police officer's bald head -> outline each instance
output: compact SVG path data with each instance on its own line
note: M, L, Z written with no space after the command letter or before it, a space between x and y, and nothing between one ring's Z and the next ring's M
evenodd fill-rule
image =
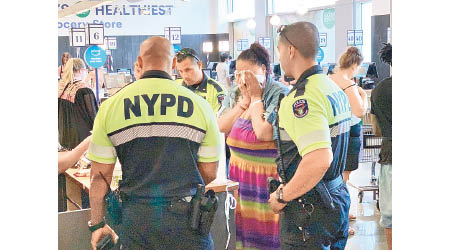
M318 53L319 45L319 35L317 27L313 24L309 22L297 22L283 27L280 33L280 37L279 41L287 46L291 45L295 47L305 59L314 59Z
M169 41L163 37L155 36L145 40L140 47L140 51L138 59L138 63L142 69L142 73L149 70L160 70L168 72L170 74L171 69L175 66L174 63L174 54L173 47Z

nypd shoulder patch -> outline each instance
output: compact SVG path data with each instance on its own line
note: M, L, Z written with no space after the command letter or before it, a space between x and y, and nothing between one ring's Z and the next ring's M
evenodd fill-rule
M292 108L293 108L293 112L296 118L301 118L305 117L308 113L309 109L308 108L308 104L306 99L300 99L295 101Z

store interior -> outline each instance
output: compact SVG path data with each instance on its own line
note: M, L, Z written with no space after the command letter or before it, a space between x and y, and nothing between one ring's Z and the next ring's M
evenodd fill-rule
M280 26L302 21L310 22L317 27L320 37L320 46L316 59L324 74L331 74L339 62L339 57L351 46L358 48L364 58L353 79L365 92L369 101L372 91L378 83L392 75L392 67L381 61L379 52L385 43L392 43L392 9L390 0L100 0L58 0L58 53L54 63L58 65L58 80L62 79L66 53L71 58L81 58L86 64L86 74L83 80L91 90L99 106L123 88L137 81L135 64L139 55L141 43L150 37L161 36L170 40L175 54L185 48L196 50L204 74L219 82L217 69L223 55L227 57L230 81L233 83L237 57L254 43L259 43L268 51L273 79L289 86L294 79L289 79L280 65L280 58L277 48L280 37L277 31ZM355 217L348 223L354 232L348 236L345 250L388 250L388 244L380 221L378 179L380 172L379 155L381 144L367 144L371 139L370 101L360 122L367 132L360 136L363 142L357 170L353 171L347 184L351 200L350 213ZM89 190L91 185L90 172L90 161L84 152L74 166L70 166L59 175L58 192L63 199L58 215L58 249L90 249L91 234L87 226L90 216ZM217 178L205 188L216 191L219 204L211 229L215 249L259 249L255 248L243 248L236 240L236 220L234 203L238 197L239 183L229 179L229 163L226 158L226 149L223 145L217 171ZM118 188L122 175L120 163L116 161L111 186L113 190ZM96 63L89 55L92 49L100 48L102 61ZM182 75L175 69L172 73L173 81L183 82Z

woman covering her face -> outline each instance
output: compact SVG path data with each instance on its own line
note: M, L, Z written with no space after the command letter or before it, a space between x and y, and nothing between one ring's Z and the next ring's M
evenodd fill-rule
M240 54L236 62L235 81L236 85L230 91L225 99L218 119L219 129L228 135L227 141L231 154L229 165L229 178L240 183L238 202L236 212L236 247L240 249L250 248L255 249L280 249L279 232L279 216L272 212L268 203L269 193L267 182L268 177L278 178L276 162L277 151L274 140L275 120L276 115L274 110L277 106L280 93L287 94L288 90L286 86L272 79L270 72L270 58L267 50L258 43L253 43L251 47Z

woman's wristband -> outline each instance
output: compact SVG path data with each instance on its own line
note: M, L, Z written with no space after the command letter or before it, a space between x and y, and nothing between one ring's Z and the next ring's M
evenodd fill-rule
M263 99L259 99L255 101L254 101L250 104L249 108L251 108L256 104L263 101L261 100Z
M356 83L352 84L343 89L344 92L345 90L356 85Z

